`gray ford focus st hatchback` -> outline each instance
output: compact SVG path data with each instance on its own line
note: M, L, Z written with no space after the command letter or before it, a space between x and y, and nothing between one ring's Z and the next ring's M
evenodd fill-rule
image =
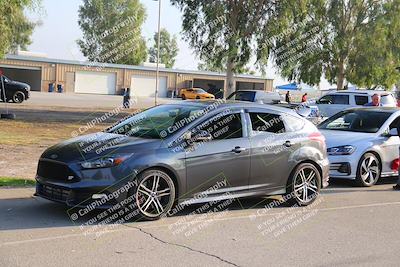
M172 215L177 206L197 203L259 195L283 195L286 200L302 206L311 204L317 197L320 189L328 185L329 164L327 158L325 140L316 127L310 122L288 109L255 103L216 100L214 101L183 101L178 104L161 105L131 116L102 132L74 138L48 148L40 158L36 177L37 185L35 195L73 207L109 208L115 205L128 204L137 211L137 215L149 220L154 220L166 215Z

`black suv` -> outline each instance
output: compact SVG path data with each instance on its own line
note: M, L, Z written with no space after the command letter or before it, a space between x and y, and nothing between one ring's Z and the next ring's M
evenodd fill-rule
M3 75L3 79L6 96L7 101L12 101L15 103L22 103L23 101L28 99L30 95L30 85L21 82L15 81L12 80ZM1 80L0 81L0 99L4 101L4 94L2 89Z

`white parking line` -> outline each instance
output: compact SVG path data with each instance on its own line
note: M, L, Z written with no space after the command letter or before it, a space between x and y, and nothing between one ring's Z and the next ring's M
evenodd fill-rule
M42 238L22 240L18 241L5 242L0 245L0 247L18 245L29 243L48 241L78 237L84 236L84 233L78 233L76 234L72 234L55 236ZM138 230L138 228L145 229L150 229L168 227L173 223L156 224L148 222L150 223L145 223L132 225L133 223L123 224L127 227L115 230L109 230L103 234L133 230ZM361 205L357 205L337 207L317 209L315 210L322 211L330 211L343 210L363 208L389 206L400 205L400 202L388 202L384 203L378 203ZM224 221L238 219L249 219L250 214L236 216L232 216L221 218L206 220L201 222L218 221ZM258 215L256 217L273 216L280 214L282 212L277 212L275 213L269 213ZM176 225L190 224L194 222L188 219L188 222L177 223ZM97 232L86 234L89 235L95 235ZM154 224L150 226L149 224Z

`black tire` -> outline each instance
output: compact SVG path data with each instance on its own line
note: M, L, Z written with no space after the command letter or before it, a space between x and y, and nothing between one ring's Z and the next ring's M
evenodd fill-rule
M184 94L180 97L182 97L182 100L186 100L186 96Z
M319 194L321 189L321 175L319 171L316 166L310 163L300 163L292 173L288 180L285 198L289 204L301 206L306 206L311 204L315 201Z
M146 220L157 220L163 217L167 216L168 212L172 209L175 203L175 195L176 191L174 182L170 176L162 170L156 169L149 169L138 175L138 186L135 190L135 203L140 217ZM158 176L158 184L156 181Z
M376 183L379 179L381 174L381 163L379 159L375 154L371 153L368 152L363 155L358 163L355 184L357 186L366 187L370 187L376 184Z
M198 97L197 95L196 99L200 99L199 95Z
M22 103L25 99L25 94L21 91L16 91L13 95L12 97L12 101L15 103Z
M12 113L7 113L9 114L1 114L1 119L8 119L12 120L16 119L16 114Z

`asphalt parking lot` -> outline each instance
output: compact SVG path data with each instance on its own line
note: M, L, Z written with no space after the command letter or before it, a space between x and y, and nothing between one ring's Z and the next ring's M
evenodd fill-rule
M357 188L343 182L336 182L323 191L319 199L309 209L291 208L284 205L267 210L263 208L274 199L242 199L232 203L226 210L212 214L191 214L195 206L187 208L174 216L151 222L132 222L108 228L107 231L86 231L88 226L81 228L79 221L76 225L69 219L65 207L33 196L33 188L7 189L0 189L0 266L34 266L109 265L120 266L124 265L137 266L149 265L170 266L286 266L290 265L325 266L398 266L399 255L397 249L400 237L397 223L400 219L400 208L399 193L391 189L394 179L390 179L372 188Z

